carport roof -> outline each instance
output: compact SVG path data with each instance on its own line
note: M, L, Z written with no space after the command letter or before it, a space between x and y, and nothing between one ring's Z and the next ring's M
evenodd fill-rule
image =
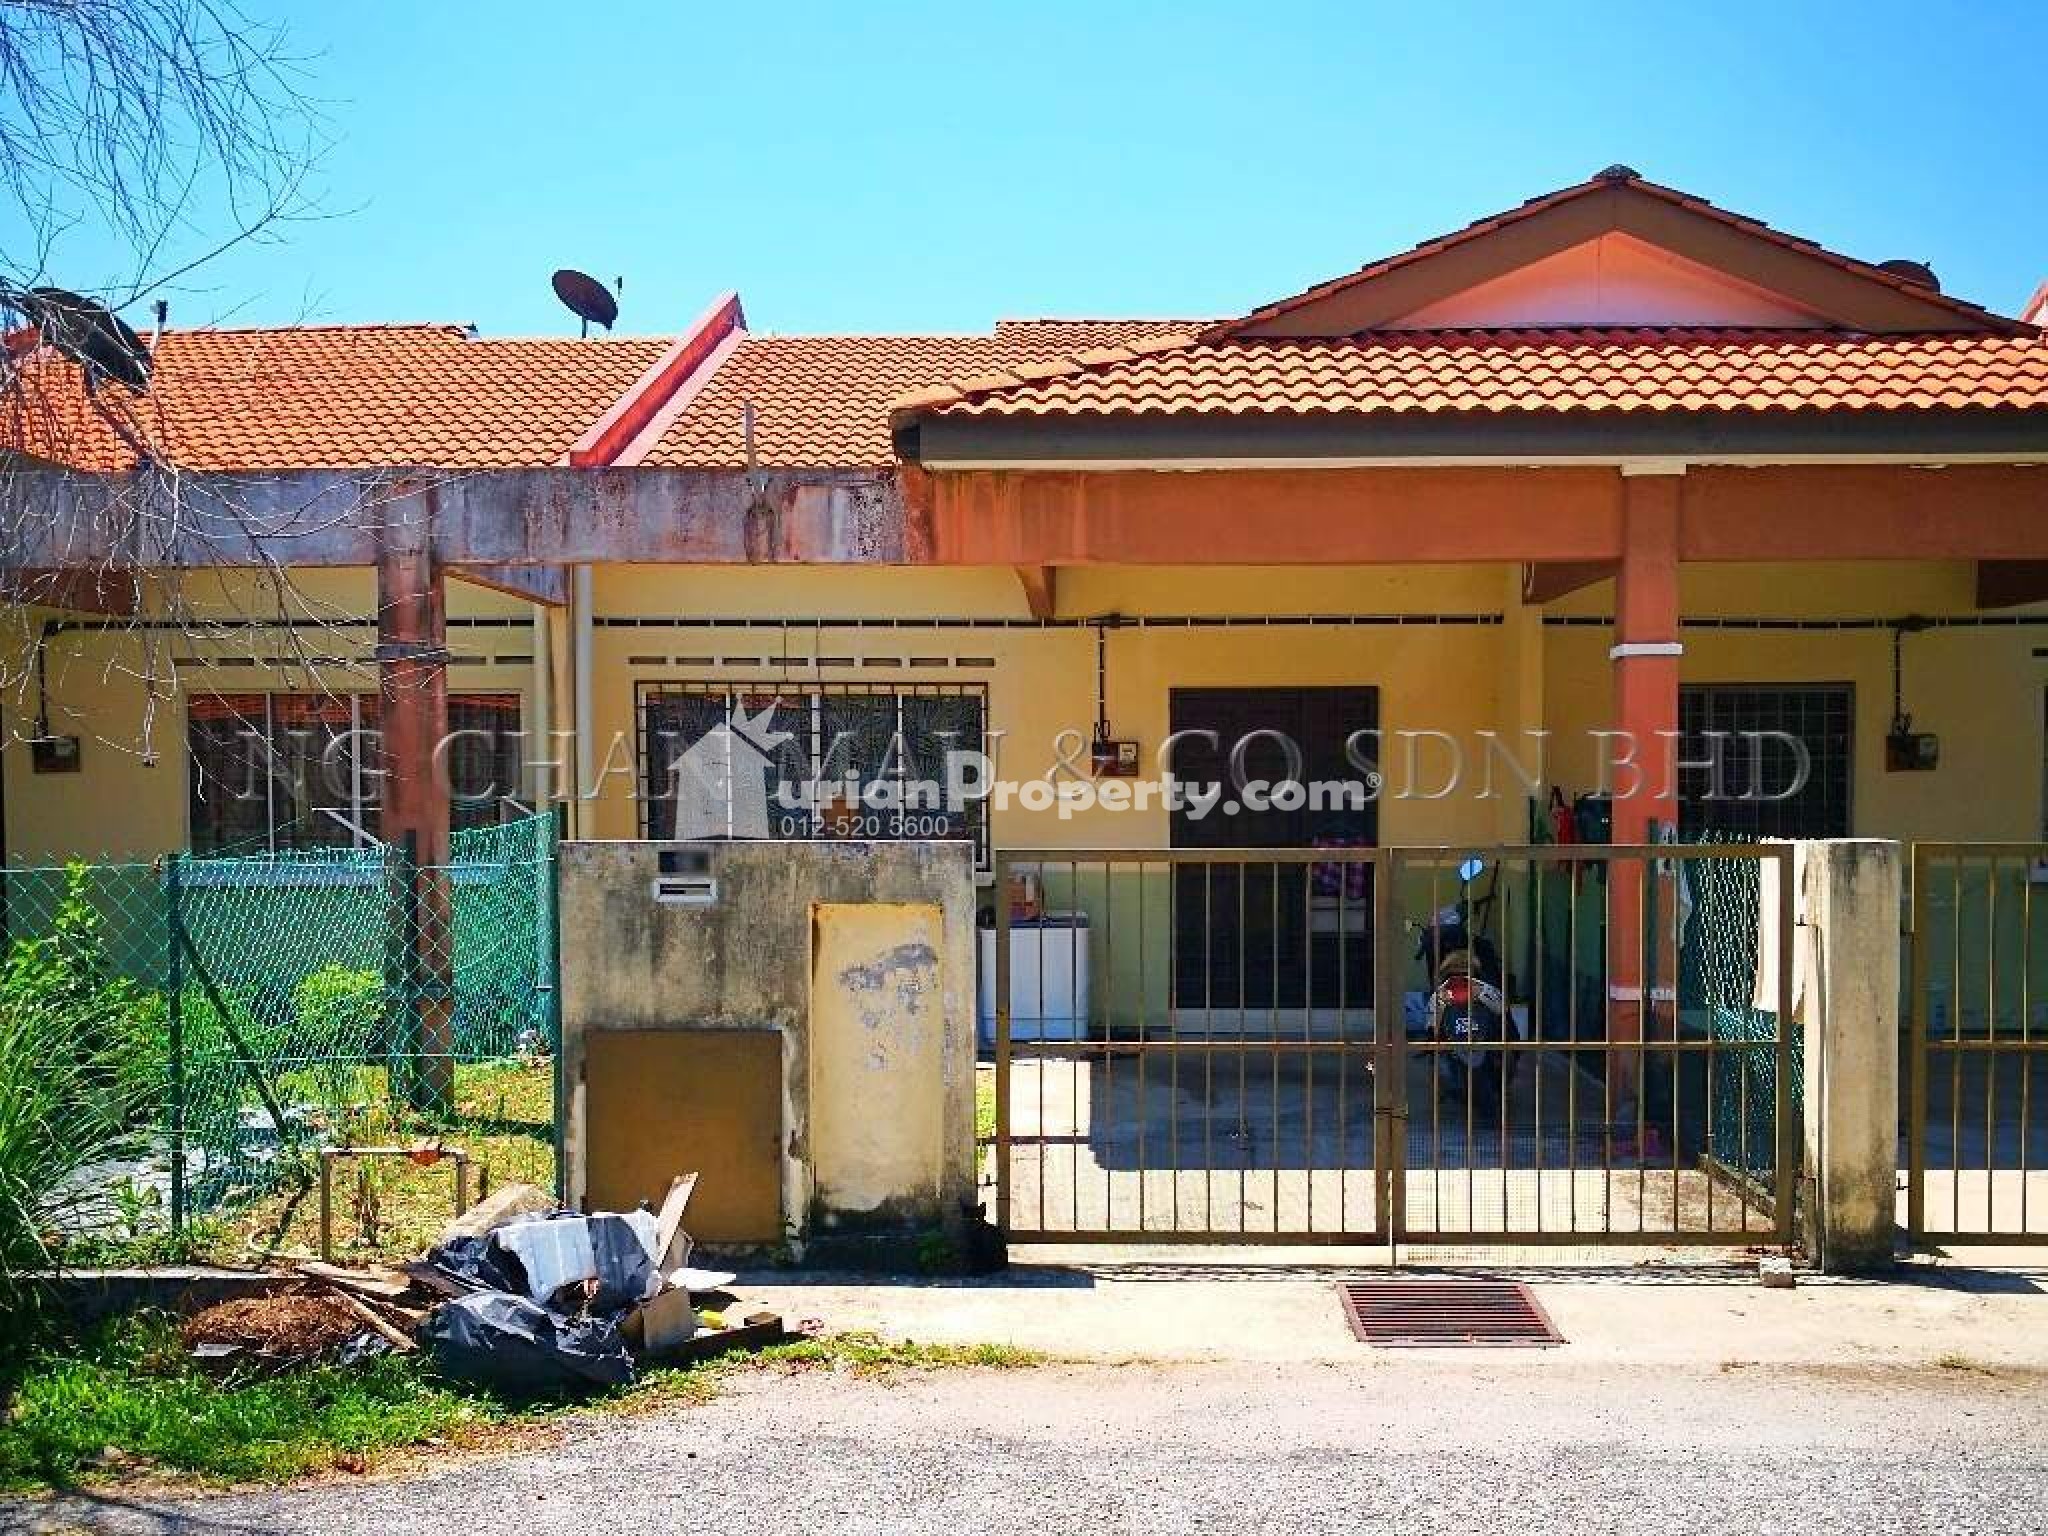
M2035 410L2048 408L2048 346L2040 338L1983 333L1873 337L1836 331L1633 328L1393 332L1329 340L1164 340L1097 352L1054 370L1014 370L920 392L895 403L898 421L917 417L1050 417L1307 416L1466 413L1509 414Z

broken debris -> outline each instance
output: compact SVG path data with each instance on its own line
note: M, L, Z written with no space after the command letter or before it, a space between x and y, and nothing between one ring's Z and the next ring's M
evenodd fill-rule
M515 1221L551 1214L557 1207L551 1194L537 1185L522 1183L510 1183L502 1186L449 1222L441 1233L438 1246L444 1246L460 1238L482 1238L498 1228Z
M275 1367L310 1364L339 1353L347 1343L365 1330L362 1320L336 1295L308 1292L233 1299L208 1307L186 1320L180 1331L181 1341L201 1363L254 1364Z
M297 1291L210 1308L187 1322L184 1339L195 1358L234 1366L251 1360L279 1365L328 1360L352 1364L426 1345L439 1369L452 1377L516 1395L630 1382L637 1361L681 1362L736 1348L756 1348L786 1336L780 1316L732 1302L733 1273L689 1266L695 1247L682 1222L698 1176L691 1172L673 1181L660 1209L585 1215L559 1209L537 1186L509 1184L450 1224L432 1250L398 1268L350 1269L328 1263L299 1264L305 1287ZM725 1304L721 1311L699 1306L714 1299Z
M618 1386L633 1380L634 1364L614 1320L559 1314L522 1296L500 1292L483 1292L443 1304L428 1321L424 1333L437 1366L448 1376L517 1396L587 1385Z

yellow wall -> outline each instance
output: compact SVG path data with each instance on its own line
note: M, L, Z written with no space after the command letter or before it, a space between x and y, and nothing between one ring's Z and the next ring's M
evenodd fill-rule
M1847 683L1853 686L1855 760L1850 800L1853 835L1903 839L2036 839L2043 833L2043 693L2048 663L2034 657L2035 646L2048 646L2048 625L1930 630L1904 639L1904 701L1917 730L1940 735L1940 766L1932 772L1888 772L1883 748L1892 708L1892 642L1888 630L1736 631L1685 628L1682 682ZM1848 619L1974 615L1974 569L1966 563L1687 566L1682 572L1681 599L1685 616ZM1605 723L1610 693L1607 630L1550 628L1546 631L1546 694L1559 778L1582 787L1596 778L1594 749L1586 733ZM1602 583L1551 606L1551 613L1611 613L1612 583Z
M779 630L596 629L593 727L602 750L594 836L631 837L640 827L630 775L635 683L763 680L985 684L1001 777L1037 778L1058 761L1054 743L1063 731L1089 737L1095 717L1096 651L1093 630L834 629L798 624ZM1436 729L1476 744L1475 732L1498 727L1503 706L1504 627L1492 624L1330 629L1115 630L1109 636L1107 706L1116 733L1138 739L1148 768L1168 728L1169 692L1173 687L1367 685L1379 688L1382 730ZM1431 614L1499 614L1507 576L1499 567L1310 569L1094 568L1061 571L1058 601L1062 615ZM1023 617L1021 586L1010 570L712 570L610 567L597 573L596 610L605 617ZM1088 812L1068 818L1012 806L992 821L998 847L1160 847L1169 838L1166 810ZM1420 842L1490 838L1501 811L1498 801L1404 797L1403 753L1394 752L1379 824L1383 841ZM1418 764L1419 789L1430 789L1442 774L1439 746L1424 742ZM897 666L813 667L816 658L897 659ZM756 658L756 665L703 665L708 658ZM933 658L993 665L912 665Z
M322 657L315 674L289 660L292 651L276 632L251 631L200 641L187 629L149 632L126 627L106 632L71 631L54 636L45 647L51 731L82 737L81 766L76 774L34 774L22 737L32 733L38 695L32 679L6 697L6 747L0 754L5 794L7 859L16 864L51 858L147 859L186 845L188 833L187 699L194 693L375 691L372 627L300 630L303 654ZM530 665L492 663L494 656L526 656L534 650L529 629L451 630L451 692L519 692L529 731L533 693ZM375 613L374 582L367 570L293 573L294 606L308 622L327 624ZM192 576L182 595L196 615L226 618L276 616L278 601L241 574ZM448 583L451 616L527 617L531 604L453 581ZM26 624L11 621L4 633L9 678L29 676L21 643L48 618L76 620L83 616L31 613Z
M1059 573L1061 614L1503 614L1503 623L1330 629L1113 630L1109 638L1108 712L1118 735L1137 738L1148 764L1166 730L1173 686L1370 685L1379 688L1382 728L1445 730L1461 738L1471 772L1486 750L1476 733L1542 723L1551 731L1544 777L1577 792L1598 782L1590 731L1606 724L1610 690L1606 628L1561 628L1517 609L1511 568L1084 568ZM602 568L595 574L595 611L605 617L752 617L793 621L772 629L597 628L592 711L600 784L585 835L635 837L635 683L803 680L984 684L1004 777L1034 778L1054 762L1059 732L1090 733L1095 713L1095 640L1092 630L824 629L800 621L856 617L1024 617L1023 591L1010 570ZM2048 642L2046 626L1939 630L1906 639L1906 700L1918 728L1941 734L1942 767L1924 775L1886 773L1882 745L1890 708L1890 637L1886 632L1684 631L1687 682L1847 681L1855 686L1854 833L1869 836L2026 839L2041 835L2044 665L2032 652ZM186 829L183 698L159 700L147 762L142 741L149 659L137 637L69 634L49 646L53 728L86 737L82 773L35 776L18 744L3 753L10 857L86 854L150 856L183 843ZM1688 566L1682 585L1688 615L1869 618L1974 613L1969 565ZM1472 784L1448 800L1403 797L1401 752L1393 749L1379 835L1388 844L1520 839L1527 822L1519 784L1500 771L1490 801ZM1006 847L1158 847L1169 841L1165 810L1060 816L1013 807L994 818L994 841ZM539 731L532 666L487 659L531 654L533 636L525 628L451 632L455 652L487 660L451 671L452 690L522 692L529 731ZM258 647L246 640L206 646L173 643L186 690L259 691L307 684L284 667L192 665ZM336 614L372 611L369 573L315 573L306 588ZM553 615L555 721L571 719L570 619ZM451 582L452 613L527 616L523 602ZM1552 604L1547 615L1607 615L1612 587L1604 583ZM374 686L368 667L326 669L330 686L346 691ZM32 719L32 689L7 699L11 735ZM372 635L360 628L321 642L365 657ZM256 611L255 600L210 596L219 611ZM813 665L820 656L882 665ZM1427 745L1423 767L1434 778L1437 747Z

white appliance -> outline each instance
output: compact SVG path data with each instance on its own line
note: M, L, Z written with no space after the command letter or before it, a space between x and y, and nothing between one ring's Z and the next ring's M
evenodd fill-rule
M1049 912L1036 919L1013 921L1010 927L1010 1031L1012 1042L1081 1040L1087 1038L1091 984L1089 919L1085 912ZM993 1049L996 1013L996 929L979 929L978 1019L981 1045Z

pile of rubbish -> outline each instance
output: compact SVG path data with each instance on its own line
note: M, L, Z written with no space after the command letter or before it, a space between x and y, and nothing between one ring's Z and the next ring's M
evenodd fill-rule
M211 1364L280 1368L339 1358L357 1347L360 1336L377 1337L338 1295L305 1292L232 1299L215 1304L187 1319L180 1330L181 1340L196 1360Z
M507 1184L451 1222L428 1252L396 1269L353 1269L312 1261L295 1267L304 1285L295 1292L223 1303L188 1319L182 1338L195 1357L208 1362L278 1366L427 1350L442 1374L513 1395L628 1384L641 1363L677 1363L776 1342L786 1335L780 1315L739 1304L729 1293L734 1274L691 1267L694 1242L681 1224L698 1175L676 1178L660 1209L585 1215L559 1209L548 1193L534 1185Z

